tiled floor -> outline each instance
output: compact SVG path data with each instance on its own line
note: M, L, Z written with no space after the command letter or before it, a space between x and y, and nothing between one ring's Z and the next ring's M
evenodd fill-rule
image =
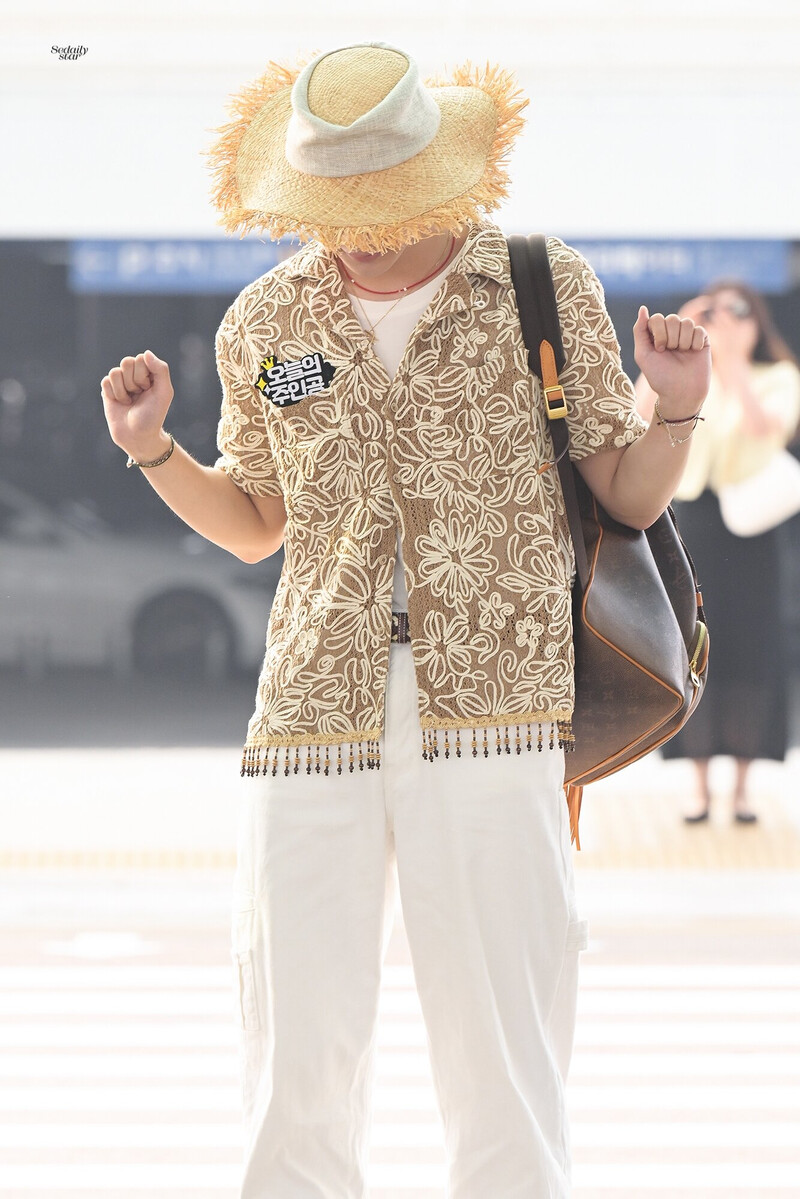
M238 793L238 749L158 749L144 750L0 750L0 828L0 870L196 870L233 871ZM794 748L784 763L756 762L750 772L750 796L760 820L752 826L733 823L730 796L734 764L728 759L714 760L711 776L716 792L709 823L685 825L681 814L694 789L694 771L687 761L662 762L653 755L585 789L580 820L581 851L574 850L576 869L796 870L800 865L800 748Z
M581 850L575 854L578 868L618 869L623 868L734 870L796 870L800 865L800 754L795 749L784 763L756 762L750 769L748 791L750 804L760 819L751 825L734 822L732 804L733 762L725 758L712 761L711 777L714 794L709 821L689 826L681 817L694 792L695 776L692 764L684 761L662 762L646 759L611 777L585 788L580 821Z
M582 957L577 1035L567 1094L572 1123L574 1199L718 1199L788 1199L800 1193L800 824L799 760L796 750L786 765L756 763L750 780L757 825L734 825L728 795L732 764L714 764L717 795L708 824L687 827L680 815L694 778L687 763L645 762L586 790L581 818L581 851L574 851L580 912L589 919L590 941ZM51 825L46 850L8 848L0 862L0 1189L3 1199L236 1199L241 1147L236 1018L229 961L229 905L234 856L199 828L195 845L76 850L74 840L61 851ZM400 908L385 970L379 1029L379 1061L369 1171L370 1199L445 1199L445 1150ZM75 816L77 801L52 819Z
M5 1199L190 1199L236 1199L241 1143L235 1023L227 934L228 876L152 873L124 876L6 874L0 878L0 1191ZM791 872L583 870L579 874L579 902L590 923L590 944L582 956L578 1026L568 1092L572 1124L574 1199L704 1199L730 1193L738 1199L785 1199L800 1192L800 1151L796 1135L800 1103L800 883ZM369 1170L370 1199L445 1199L444 1145L400 909L386 964L380 1011L379 1058Z

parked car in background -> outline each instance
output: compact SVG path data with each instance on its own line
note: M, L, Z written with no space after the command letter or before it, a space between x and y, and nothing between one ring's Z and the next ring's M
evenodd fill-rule
M137 670L218 680L238 670L257 669L263 658L268 617L283 562L282 551L257 564L247 564L191 531L172 539L118 534L87 507L73 506L69 512L57 514L17 488L0 481L0 666L13 666L37 676L56 666L106 667L123 677Z

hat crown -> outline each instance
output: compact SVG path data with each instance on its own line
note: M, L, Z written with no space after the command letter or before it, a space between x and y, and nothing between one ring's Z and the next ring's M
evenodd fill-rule
M315 117L332 125L347 127L377 106L395 87L409 70L409 61L403 54L395 50L373 46L355 46L333 52L318 60L308 80L307 93L308 108Z
M289 164L302 174L334 178L367 174L386 170L409 160L428 146L438 133L442 112L432 94L421 82L416 62L404 52L383 43L365 43L325 53L308 64L295 81L291 95L292 113L286 133L285 152Z
M528 104L511 73L489 63L481 70L466 62L446 78L422 81L418 65L404 49L378 41L336 47L294 67L272 61L262 76L231 97L237 118L219 129L220 136L207 153L216 178L213 202L223 215L221 222L229 232L262 230L274 239L293 234L303 241L315 239L329 249L347 248L376 254L400 248L447 229L455 231L498 205L508 192L506 161L511 144L524 125L519 113Z

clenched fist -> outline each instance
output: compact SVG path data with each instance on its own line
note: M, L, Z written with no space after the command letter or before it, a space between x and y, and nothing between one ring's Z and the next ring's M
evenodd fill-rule
M634 358L650 386L667 406L668 415L674 418L693 415L701 406L709 390L711 371L711 355L707 330L689 316L650 314L646 305L641 305L633 329L635 350Z
M148 350L133 357L129 356L122 359L119 366L111 369L101 382L101 390L106 418L112 441L137 461L150 461L160 456L170 444L163 430L163 424L174 395L168 364Z

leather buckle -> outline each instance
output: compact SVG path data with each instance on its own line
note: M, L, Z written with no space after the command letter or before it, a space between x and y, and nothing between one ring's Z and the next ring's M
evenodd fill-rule
M567 412L567 407L562 385L544 386L544 395L547 414L550 420L562 418L566 418Z

